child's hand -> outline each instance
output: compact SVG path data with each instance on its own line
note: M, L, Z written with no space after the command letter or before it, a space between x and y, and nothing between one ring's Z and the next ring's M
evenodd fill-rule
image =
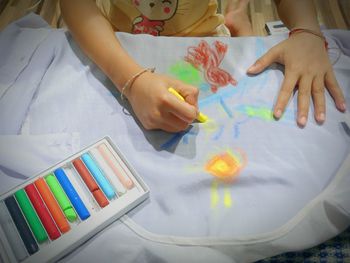
M321 38L308 33L299 33L294 35L270 49L267 53L255 62L255 64L248 69L248 73L253 74L259 73L272 63L277 62L285 65L285 78L282 84L274 109L274 117L280 118L287 105L295 87L298 86L298 107L297 122L299 126L306 126L310 104L310 97L312 97L315 111L315 118L318 123L323 123L325 119L325 86L334 99L337 109L343 112L346 110L345 100L342 92L338 84L330 62L324 42Z
M146 72L136 79L130 88L125 94L129 101L136 115L142 124L146 129L161 129L170 132L176 132L184 130L196 119L198 112L197 104L198 94L198 89L190 85L187 85L179 81L163 75ZM168 91L168 87L172 87L180 93L184 98L186 102L180 100L174 95Z

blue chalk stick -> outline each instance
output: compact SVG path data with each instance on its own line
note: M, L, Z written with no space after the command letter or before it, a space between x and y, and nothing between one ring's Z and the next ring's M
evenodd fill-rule
M54 171L55 175L60 184L68 197L80 218L83 220L87 219L90 215L90 214L83 202L66 175L63 169L59 168Z
M101 188L104 193L107 197L109 199L111 199L116 196L116 194L113 188L107 179L106 179L96 163L95 162L91 157L89 153L85 153L81 157L84 163L87 167L90 172L95 179L98 184Z

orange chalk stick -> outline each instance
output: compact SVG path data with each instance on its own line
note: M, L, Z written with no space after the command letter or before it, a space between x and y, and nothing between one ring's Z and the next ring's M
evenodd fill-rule
M85 166L81 159L75 159L72 163L79 174L92 194L99 205L100 207L104 207L108 205L110 203L109 202L95 181L88 170Z
M40 178L34 182L35 185L45 203L53 218L56 224L62 233L66 233L70 230L70 226L64 215L57 202L50 190L48 186L43 178Z

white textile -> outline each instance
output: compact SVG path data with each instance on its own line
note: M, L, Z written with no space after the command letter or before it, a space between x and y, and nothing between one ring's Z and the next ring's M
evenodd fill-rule
M336 235L350 224L350 136L347 132L349 116L337 111L331 98L327 93L327 121L319 126L313 119L313 108L306 128L300 130L295 123L296 98L291 101L283 118L277 122L269 116L284 75L279 67L272 67L257 76L246 76L246 69L260 56L286 36L235 38L204 38L211 47L216 39L228 45L228 50L220 66L232 75L238 82L237 86L228 85L213 93L203 79L199 78L200 97L199 104L201 111L212 119L209 123L194 123L187 133L170 134L160 131L145 131L132 115L126 114L115 87L97 67L81 51L68 32L48 28L38 16L30 15L12 24L0 33L0 156L1 184L8 186L27 176L46 168L108 134L151 189L150 199L91 239L61 261L66 262L110 262L113 258L120 262L230 262L253 261L287 251L303 249L316 245ZM183 59L189 47L198 45L200 38L176 38L118 33L118 38L129 53L144 67L156 67L157 71L177 77L181 75L181 69L188 67ZM350 106L350 54L349 49L350 35L349 31L324 31L331 47L339 47L340 57L333 67ZM230 152L234 156L240 155L240 161L245 162L235 182L230 184L219 182L204 168L211 157ZM338 56L338 49L331 49L331 60Z

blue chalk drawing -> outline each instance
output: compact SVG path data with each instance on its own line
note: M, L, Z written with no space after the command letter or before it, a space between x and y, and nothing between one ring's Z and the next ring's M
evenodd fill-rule
M252 91L252 89L258 89L258 91L262 90L265 86L268 80L268 71L265 71L255 76L245 76L239 81L236 87L230 84L224 89L219 89L217 92L199 100L198 105L200 109L207 107L213 104L217 104L222 107L229 118L234 120L234 111L236 110L242 115L242 109L238 108L231 104L231 108L224 101L234 96L240 98L247 93ZM183 143L188 144L189 140L188 135L197 135L189 132L191 131L183 131L175 134L167 141L161 145L161 149L167 149L171 147L177 143L182 140ZM266 48L264 43L261 38L257 38L256 41L255 56L258 58L266 53ZM240 134L240 126L247 122L251 118L247 118L242 121L235 122L233 126L233 137L238 138ZM212 136L212 140L218 140L223 133L226 126L221 125L217 132ZM200 85L201 91L207 91L209 88L209 84L205 83Z

